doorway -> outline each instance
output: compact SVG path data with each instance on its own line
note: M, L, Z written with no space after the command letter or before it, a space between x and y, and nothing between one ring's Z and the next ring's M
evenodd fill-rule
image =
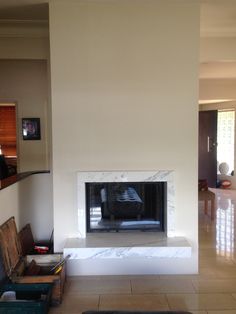
M216 110L199 111L199 159L198 176L199 180L206 180L209 187L216 188L219 184L218 176L222 173L221 170L224 170L224 175L230 176L234 174L234 144L235 122L235 113L234 109L220 109Z
M199 180L206 180L208 187L216 187L217 181L217 149L216 145L217 141L217 110L212 110L208 111L199 111L199 141L198 164L198 176Z
M234 159L235 127L235 109L224 109L218 110L217 131L217 150L218 174L220 174L220 170L225 170L225 175L234 175Z
M3 154L8 165L11 166L17 170L17 148L16 115L16 105L13 103L1 104L0 102L0 144L1 154Z

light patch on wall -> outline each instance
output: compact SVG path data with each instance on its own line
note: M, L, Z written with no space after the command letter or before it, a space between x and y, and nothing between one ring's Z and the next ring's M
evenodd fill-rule
M213 104L227 102L233 101L235 99L213 99L209 100L199 100L199 105L208 104Z

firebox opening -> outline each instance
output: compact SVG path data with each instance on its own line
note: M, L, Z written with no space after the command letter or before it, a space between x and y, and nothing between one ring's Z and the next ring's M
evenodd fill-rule
M104 182L100 183L86 183L86 203L87 225L87 232L110 231L141 230L142 231L164 231L165 222L166 196L166 182Z

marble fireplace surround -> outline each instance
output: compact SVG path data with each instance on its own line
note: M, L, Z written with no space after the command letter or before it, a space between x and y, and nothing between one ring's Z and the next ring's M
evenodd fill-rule
M101 172L97 171L89 172L78 172L78 232L80 238L86 238L86 206L85 187L85 183L113 182L167 182L167 203L165 217L165 230L167 237L173 237L175 233L175 214L174 193L175 195L174 186L174 172L172 171L158 170L160 171L105 171Z
M64 248L64 256L70 255L67 265L67 272L69 276L88 275L120 275L143 274L176 274L191 273L191 262L192 250L191 246L186 239L175 235L175 198L174 171L107 171L77 172L78 210L78 238L67 238ZM143 232L139 231L135 232L116 232L86 233L86 207L85 184L98 182L167 182L167 203L165 217L165 232Z

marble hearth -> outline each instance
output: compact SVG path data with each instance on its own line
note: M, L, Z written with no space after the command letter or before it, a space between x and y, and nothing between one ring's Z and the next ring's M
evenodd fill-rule
M77 176L78 200L78 238L67 239L64 250L64 256L70 254L70 258L68 262L68 275L111 275L134 274L175 274L188 273L188 268L189 260L192 255L192 249L189 243L182 237L176 237L175 230L175 204L174 171L148 171L96 172L78 172ZM113 232L103 233L86 233L86 207L85 184L94 182L167 182L167 203L165 217L165 233L161 232L122 232L117 233Z

